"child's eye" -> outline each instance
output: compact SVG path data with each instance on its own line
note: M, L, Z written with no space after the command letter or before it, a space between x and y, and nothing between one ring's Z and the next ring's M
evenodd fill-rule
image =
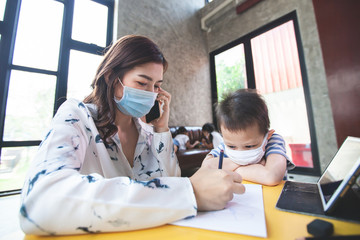
M226 146L229 147L231 149L235 149L237 147L235 146Z
M255 147L257 145L249 145L244 147L247 149L250 149Z

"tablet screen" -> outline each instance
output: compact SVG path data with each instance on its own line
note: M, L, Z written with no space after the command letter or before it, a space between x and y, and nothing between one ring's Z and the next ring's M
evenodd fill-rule
M325 211L329 210L331 206L335 203L335 201L342 192L342 191L347 190L346 187L349 181L358 168L360 163L360 138L348 137L344 142L327 168L320 179L318 183L321 197L324 208L324 212Z

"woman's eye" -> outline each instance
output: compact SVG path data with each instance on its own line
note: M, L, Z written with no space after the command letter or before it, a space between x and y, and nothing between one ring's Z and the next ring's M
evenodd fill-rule
M146 83L140 82L136 82L141 86L146 86Z

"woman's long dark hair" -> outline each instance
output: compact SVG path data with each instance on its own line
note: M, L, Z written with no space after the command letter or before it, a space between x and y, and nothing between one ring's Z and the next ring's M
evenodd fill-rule
M152 62L162 64L164 68L164 72L166 71L168 64L162 53L157 45L149 39L143 36L129 35L121 38L109 48L105 55L96 72L96 74L91 86L93 90L90 95L84 99L84 103L91 103L97 106L97 119L95 119L95 123L99 131L101 139L106 143L112 142L110 137L117 132L117 128L114 124L116 113L116 105L113 99L115 86L116 86L118 77L122 78L126 73L135 67L143 64ZM108 81L106 83L104 76L110 73Z

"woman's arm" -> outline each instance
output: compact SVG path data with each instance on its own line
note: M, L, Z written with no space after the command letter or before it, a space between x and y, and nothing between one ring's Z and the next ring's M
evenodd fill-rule
M197 204L191 182L188 178L160 177L147 181L138 181L126 176L111 177L115 164L122 164L119 159L110 159L105 146L99 136L94 134L91 118L86 112L84 106L78 103L72 104L65 102L60 108L52 123L52 129L40 146L37 154L31 165L22 190L20 214L20 226L26 234L49 235L75 234L133 230L157 226L187 217L196 215ZM88 173L81 174L86 167ZM106 171L108 176L103 176Z
M161 176L165 176L180 177L181 173L176 154L175 147L178 147L173 144L172 136L170 130L169 131L160 133L154 133L152 145L152 151L155 157L158 161L160 165L160 167L163 171Z
M283 178L285 174L286 170L286 161L285 157L279 154L269 154L264 165L260 163L244 166L239 166L235 171L240 174L243 178L245 180L262 184L271 186L279 184Z

